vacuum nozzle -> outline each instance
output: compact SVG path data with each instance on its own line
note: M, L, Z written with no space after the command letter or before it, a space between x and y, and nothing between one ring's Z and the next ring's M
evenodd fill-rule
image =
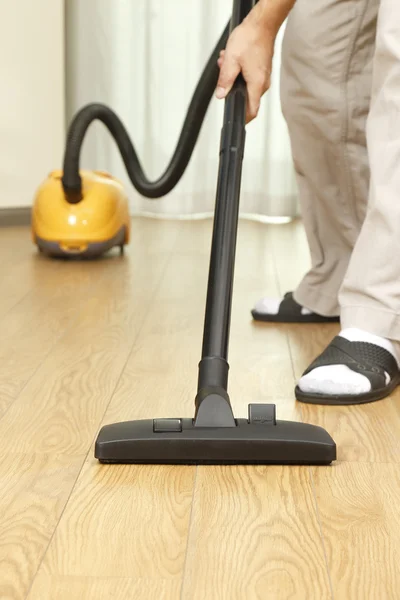
M210 465L247 464L328 465L336 459L336 444L330 436L323 428L305 423L285 421L277 421L275 417L275 405L250 404L248 419L236 419L234 427L197 427L193 419L181 418L142 420L107 425L102 428L96 441L95 456L101 463L138 464L199 464Z

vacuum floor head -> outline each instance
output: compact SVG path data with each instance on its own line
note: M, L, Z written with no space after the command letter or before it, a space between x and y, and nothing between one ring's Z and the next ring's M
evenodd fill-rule
M96 442L95 457L102 463L175 464L202 464L206 465L245 464L276 464L299 465L305 464L328 465L336 459L336 444L324 429L310 424L286 421L275 421L275 405L249 405L249 419L235 419L235 427L198 427L193 419L182 419L178 418L146 420L120 423L104 426L100 432Z

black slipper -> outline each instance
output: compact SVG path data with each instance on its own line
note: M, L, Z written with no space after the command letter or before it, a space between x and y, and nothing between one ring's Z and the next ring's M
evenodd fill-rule
M331 405L352 405L373 402L388 396L400 383L400 371L396 361L390 352L374 344L363 342L351 342L344 338L337 336L325 350L308 368L302 375L305 375L317 367L337 365L345 365L352 370L365 376L371 383L371 391L357 395L336 395L305 393L297 386L295 390L295 394L298 401L305 403ZM390 382L386 385L385 371L390 376Z
M266 322L295 323L318 323L339 322L340 318L338 317L326 317L315 313L307 314L302 314L302 306L297 303L293 297L293 292L287 292L280 304L278 314L273 314L263 313L253 309L251 313L254 319L254 320Z

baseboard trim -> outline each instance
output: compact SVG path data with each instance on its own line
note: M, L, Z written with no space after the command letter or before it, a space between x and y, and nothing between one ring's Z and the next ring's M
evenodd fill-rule
M23 207L19 208L10 208L0 209L0 227L23 226L30 225L31 221L31 207Z
M20 208L12 208L0 209L0 227L27 226L31 225L31 207L22 207ZM132 214L131 219L138 218L148 218L152 219L185 221L200 220L213 218L214 213L204 213L184 215L175 215L141 212ZM256 214L239 213L240 219L245 220L256 221L267 224L284 224L299 220L299 216L287 217L272 217Z

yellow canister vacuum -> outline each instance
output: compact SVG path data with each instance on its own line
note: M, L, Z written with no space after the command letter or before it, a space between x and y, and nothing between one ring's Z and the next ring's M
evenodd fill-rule
M179 417L137 420L105 425L99 432L95 446L95 456L100 463L183 464L306 464L327 465L336 460L336 444L324 428L300 422L280 421L276 419L275 404L249 404L247 418L235 418L228 392L228 354L242 167L245 145L245 127L247 100L246 83L240 74L226 99L219 151L220 155L202 350L193 418ZM190 105L175 153L165 173L153 184L146 179L133 146L121 121L109 108L97 104L86 107L76 116L70 128L62 173L53 173L39 191L34 207L33 236L40 249L53 255L95 255L114 245L124 246L129 237L129 223L126 197L119 183L103 173L79 172L79 158L84 136L90 124L97 118L104 123L116 141L132 183L139 192L150 199L164 196L177 184L189 162L219 76L217 60L231 30L242 22L254 5L254 0L233 0L232 18L220 39L203 73Z
M78 194L66 193L63 184L61 171L53 171L38 190L34 203L32 217L32 229L33 239L40 251L52 256L77 256L94 258L117 246L122 250L129 241L130 231L130 220L128 200L125 194L122 184L106 173L85 171L80 172L81 188Z

